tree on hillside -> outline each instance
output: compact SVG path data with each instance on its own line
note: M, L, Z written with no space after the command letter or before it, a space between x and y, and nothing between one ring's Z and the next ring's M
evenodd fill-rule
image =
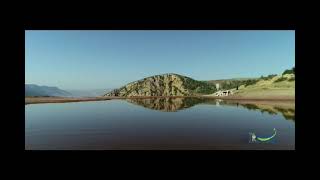
M293 70L293 74L295 74L295 67L293 67L292 70Z
M295 67L291 68L293 69L288 69L283 72L282 75L289 74L295 74Z

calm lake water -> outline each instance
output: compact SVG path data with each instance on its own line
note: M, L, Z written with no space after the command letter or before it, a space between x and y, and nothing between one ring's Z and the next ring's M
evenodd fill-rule
M174 150L242 150L276 150L280 149L289 150L295 149L295 109L294 102L287 104L254 104L207 99L191 98L153 98L149 99L114 100L90 102L39 104L25 105L25 149L30 150L133 150L137 149ZM252 142L252 137L249 133L254 132L257 137L270 137L276 128L276 136L268 142Z

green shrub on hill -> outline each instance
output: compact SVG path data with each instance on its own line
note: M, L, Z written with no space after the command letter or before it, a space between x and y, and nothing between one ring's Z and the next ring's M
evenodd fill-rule
M252 85L258 82L260 80L256 79L248 79L250 80L246 80L244 83L245 87L246 86Z
M276 80L273 82L279 82L287 80L287 78L285 77L281 77Z
M210 94L216 92L216 87L214 85L210 85L209 83L201 81L197 81L190 78L185 78L185 80L184 84L185 88L192 90L194 93L205 94Z
M295 81L295 77L290 78L288 81L291 81L289 82L294 81Z
M222 89L231 89L236 88L245 83L242 81L228 81L221 84L221 86Z
M283 72L282 75L289 74L295 74L295 67L291 68L293 69L288 69Z
M268 77L261 76L260 79L265 80L269 80L278 75L275 74L271 74L271 75L266 76Z

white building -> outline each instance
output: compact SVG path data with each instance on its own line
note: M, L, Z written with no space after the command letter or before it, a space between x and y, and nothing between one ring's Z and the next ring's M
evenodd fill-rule
M216 88L218 91L220 86L218 82L216 85Z
M216 96L227 96L232 94L234 93L230 90L226 90L224 91L218 91L215 93L213 94Z

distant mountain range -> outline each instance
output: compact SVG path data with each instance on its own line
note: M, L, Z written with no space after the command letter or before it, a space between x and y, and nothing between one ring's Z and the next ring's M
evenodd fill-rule
M45 86L41 86L34 84L25 84L25 96L54 96L65 97L69 97L73 95L71 93L64 90L62 90L56 87Z
M75 90L63 90L57 87L43 86L38 85L34 84L26 84L25 87L25 96L47 96L66 97L95 97L102 96L104 95L106 91L109 91L113 89L103 89Z
M100 89L84 90L68 90L70 89L66 90L72 94L72 96L77 97L95 97L102 96L104 95L106 91L110 91L113 89Z

